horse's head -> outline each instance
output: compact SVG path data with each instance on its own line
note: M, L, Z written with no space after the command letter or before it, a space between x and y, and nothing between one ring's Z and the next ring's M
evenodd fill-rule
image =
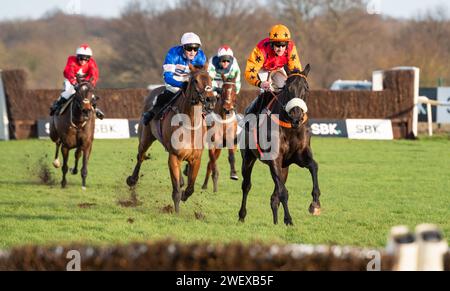
M190 73L191 75L187 90L191 93L191 104L194 105L201 103L204 111L208 113L212 111L216 104L217 99L213 91L211 78L208 72L208 64L206 63L204 67L196 67L189 63Z
M94 89L91 83L85 81L78 84L75 89L76 91L74 101L75 106L81 111L81 116L83 121L87 121L90 117L93 111L92 99L93 95L93 91Z
M309 73L311 68L309 64L308 64L303 71L295 70L288 73L288 78L285 86L282 92L284 109L288 116L291 121L293 127L297 129L300 125L305 123L307 119L307 108L306 104L304 100L309 94L309 86L307 81L307 77Z
M233 110L234 110L236 101L237 94L236 93L236 83L237 77L231 79L227 79L224 74L222 74L223 86L222 85L220 104L221 102L221 109L223 109L227 114Z

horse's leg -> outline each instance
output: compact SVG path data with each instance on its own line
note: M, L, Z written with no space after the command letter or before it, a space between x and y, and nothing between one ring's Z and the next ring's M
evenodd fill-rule
M252 170L256 160L256 158L253 154L250 149L243 149L242 152L242 159L243 157L242 166L242 176L243 174L242 190L243 194L241 206L239 213L239 221L244 222L247 213L246 208L247 197L252 185L251 184L251 178Z
M170 154L169 157L168 161L171 178L173 190L172 193L172 198L173 200L176 213L179 213L179 205L181 198L181 191L179 181L180 183L180 163L177 156L173 154Z
M61 183L61 187L64 188L65 188L67 184L66 175L68 171L68 164L69 150L67 147L63 146L62 145L61 152L62 150L63 162L62 171L63 175Z
M313 155L311 150L308 146L303 153L297 153L297 163L300 167L308 169L311 175L312 180L313 184L312 194L313 200L309 207L309 212L315 216L319 216L321 212L321 206L319 198L321 194L318 181L318 166L317 162L313 159Z
M234 180L238 180L239 179L236 171L235 164L235 156L236 148L233 146L232 148L228 149L228 154L229 152L228 159L230 166L231 171L230 172L230 179Z
M196 160L189 164L188 179L188 184L185 191L183 191L181 198L181 199L184 203L194 192L195 182L200 168L200 164L201 160L200 158Z
M214 149L210 149L208 150L209 158L205 179L203 184L202 189L205 190L207 189L208 183L212 170L212 161L214 158Z
M180 183L180 188L183 188L185 184L184 178L182 173L181 172L181 168L180 171L180 178L179 185ZM187 168L187 165L186 166Z
M321 213L321 208L320 199L319 199L321 194L318 181L318 164L312 157L312 152L309 156L310 158L309 162L307 165L307 167L310 172L312 178L313 186L312 194L313 200L309 207L309 212L313 215L318 217ZM310 149L307 150L310 152Z
M212 166L212 170L213 186L213 191L216 192L218 191L218 184L219 172L217 164L217 160L219 157L221 152L221 148L217 148L214 153L214 158Z
M277 190L276 185L275 187L271 197L270 203L272 210L273 214L273 218L274 224L278 224L278 210L280 203L280 199ZM282 169L281 178L283 183L286 183L288 174L288 168L284 168Z
M82 189L85 190L86 190L86 180L88 173L88 164L92 148L92 142L89 146L84 148L83 151L83 157L81 173L82 179Z
M156 139L153 135L150 135L150 138L141 138L139 142L138 152L136 164L132 175L128 177L126 181L128 186L132 187L136 185L138 181L140 169L142 164L145 159L145 155L147 151L152 144Z
M79 146L76 150L75 155L75 163L74 168L70 170L71 174L76 175L78 172L78 164L80 156L81 156L82 150Z
M55 157L53 162L53 166L56 168L59 168L61 165L58 157L59 153L59 149L60 149L61 142L57 141L59 142L56 142L56 146Z
M288 207L288 192L284 184L283 169L279 160L273 160L268 163L270 168L272 178L275 184L275 191L274 189L275 194L278 194L279 199L283 205L284 211L284 223L287 225L293 225L291 216L290 215ZM276 219L274 216L274 222Z

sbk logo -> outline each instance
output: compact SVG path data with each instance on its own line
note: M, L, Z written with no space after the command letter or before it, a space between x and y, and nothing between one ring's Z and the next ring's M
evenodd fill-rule
M342 131L338 129L337 130L338 124L336 123L314 123L311 125L312 133L315 135L334 135L338 136L342 134Z

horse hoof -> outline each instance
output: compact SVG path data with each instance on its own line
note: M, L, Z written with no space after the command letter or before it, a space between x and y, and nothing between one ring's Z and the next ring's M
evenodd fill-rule
M203 185L202 188L202 190L207 190L207 185Z
M55 168L59 168L61 165L59 159L57 159L53 161L53 165Z
M82 190L85 191L86 191L86 187L84 186L82 186Z
M316 207L311 204L309 208L309 211L311 215L316 216L320 216L321 214L321 208L317 207Z
M291 220L289 221L285 221L285 225L288 226L293 226L293 222Z
M230 179L235 181L239 180L239 177L235 174L233 175L232 176L231 174Z
M78 170L76 169L70 169L70 171L72 175L76 175L78 172Z
M244 223L245 221L245 219L243 218L239 218L239 222Z
M132 187L136 185L137 181L136 179L131 176L129 176L126 181L126 182L129 187Z

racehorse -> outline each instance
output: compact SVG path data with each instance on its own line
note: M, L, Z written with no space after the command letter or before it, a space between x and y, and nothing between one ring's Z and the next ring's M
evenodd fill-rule
M307 168L311 174L313 185L312 194L313 200L309 208L309 212L314 215L320 215L321 204L319 199L320 193L318 181L318 164L313 158L310 140L310 129L307 123L307 107L302 99L309 94L309 89L307 79L311 66L307 65L303 71L289 72L284 88L277 95L272 92L263 92L263 100L272 100L263 111L264 115L259 115L262 119L258 125L260 127L264 124L275 123L279 125L279 139L277 145L277 152L272 158L262 159L265 153L258 147L250 148L249 138L254 135L258 146L257 128L245 127L244 132L246 136L244 149L241 150L243 160L242 167L243 182L242 187L243 195L241 207L239 213L239 221L244 222L247 213L246 208L247 196L251 188L251 178L252 170L256 160L259 159L269 166L271 174L275 187L270 200L274 224L278 224L278 208L281 202L284 209L284 224L293 225L292 220L288 207L288 191L285 186L288 176L289 166L295 164L303 168ZM271 127L266 135L271 136Z
M63 158L62 173L63 175L61 183L62 188L65 188L67 184L66 175L68 171L68 159L69 151L75 148L75 165L71 172L75 176L78 172L78 162L82 152L83 157L81 173L82 181L82 189L86 190L86 180L88 173L88 163L93 145L95 126L95 112L93 108L93 103L97 97L93 96L93 87L90 82L82 81L75 87L76 92L66 104L64 105L59 114L54 114L51 119L50 124L50 137L52 141L56 143L56 148L55 159L53 163L56 169L60 167L60 163L58 157L60 146Z
M218 179L219 173L216 161L220 156L222 148L226 146L228 147L228 159L230 166L230 179L234 180L238 180L235 164L236 139L238 122L236 116L235 110L236 96L236 77L232 79L227 79L222 73L223 84L219 100L213 113L207 116L211 122L211 126L208 127L208 133L212 135L209 151L209 160L206 175L202 189L207 189L209 177L212 174L214 192L217 192L218 186Z
M203 67L195 67L189 64L190 76L188 84L180 92L180 96L170 105L161 118L156 118L151 121L148 126L144 126L141 119L138 129L139 142L137 160L133 173L127 179L127 184L131 187L135 186L139 178L139 173L142 163L145 159L145 154L154 141L158 139L168 152L170 156L168 160L172 184L172 197L176 211L178 214L180 200L185 201L193 194L195 182L200 167L201 157L203 150L203 137L206 132L206 124L204 120L205 112L209 112L213 110L216 103L216 98L213 93L212 86L212 82L207 70L208 64ZM153 103L155 97L159 95L164 89L163 86L152 91L145 101L144 110L149 110ZM188 184L185 190L181 192L181 188L183 184L181 172L181 163L186 160L188 164ZM188 116L188 122L184 122L180 127L178 120L182 116ZM183 138L183 142L179 143L179 139L174 136Z

